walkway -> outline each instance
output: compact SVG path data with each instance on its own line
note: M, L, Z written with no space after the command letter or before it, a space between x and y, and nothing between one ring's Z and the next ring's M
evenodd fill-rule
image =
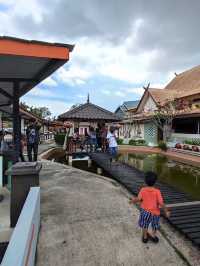
M117 266L149 266L147 265L177 266L186 265L164 238L161 234L160 237L160 242L157 246L151 243L146 245L142 244L140 238L141 236L137 226L138 209L128 204L128 195L115 181L73 168L56 163L44 161L40 179L41 191L41 229L39 238L37 260L37 266Z

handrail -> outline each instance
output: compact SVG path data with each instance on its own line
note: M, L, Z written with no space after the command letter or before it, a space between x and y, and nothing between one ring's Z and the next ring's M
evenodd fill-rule
M20 215L16 226L13 232L8 246L1 265L2 266L33 266L35 265L35 258L36 248L39 230L40 224L40 187L32 187L28 195L23 208Z

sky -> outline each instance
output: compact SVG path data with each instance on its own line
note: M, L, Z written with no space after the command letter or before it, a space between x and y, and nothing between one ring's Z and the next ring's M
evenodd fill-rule
M4 35L37 40L75 44L75 48L70 55L70 61L57 71L49 78L40 84L21 99L31 106L47 106L54 117L66 111L74 104L86 102L88 92L91 102L113 111L124 101L136 100L140 98L143 93L143 87L150 83L150 87L157 88L163 88L174 76L174 72L179 73L200 64L200 36L199 32L200 12L200 0L194 0L153 0L149 1L143 0L30 0L0 0L0 35Z

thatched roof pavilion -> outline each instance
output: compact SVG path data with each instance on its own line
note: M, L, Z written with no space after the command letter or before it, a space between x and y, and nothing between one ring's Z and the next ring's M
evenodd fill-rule
M87 103L83 104L68 111L62 114L57 118L62 121L70 120L78 122L85 122L83 121L92 122L116 122L120 120L120 119L118 116L111 112L103 108L91 103L88 97Z

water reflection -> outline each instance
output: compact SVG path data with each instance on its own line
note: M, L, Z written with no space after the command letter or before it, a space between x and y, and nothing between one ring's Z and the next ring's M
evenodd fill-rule
M146 154L139 154L128 153L124 154L119 154L119 160L130 165L135 167L140 170L145 171L155 171L158 175L159 180L175 187L189 194L192 198L196 200L200 200L200 168L194 167L189 165L176 162L167 158L167 157L155 154L148 155Z

